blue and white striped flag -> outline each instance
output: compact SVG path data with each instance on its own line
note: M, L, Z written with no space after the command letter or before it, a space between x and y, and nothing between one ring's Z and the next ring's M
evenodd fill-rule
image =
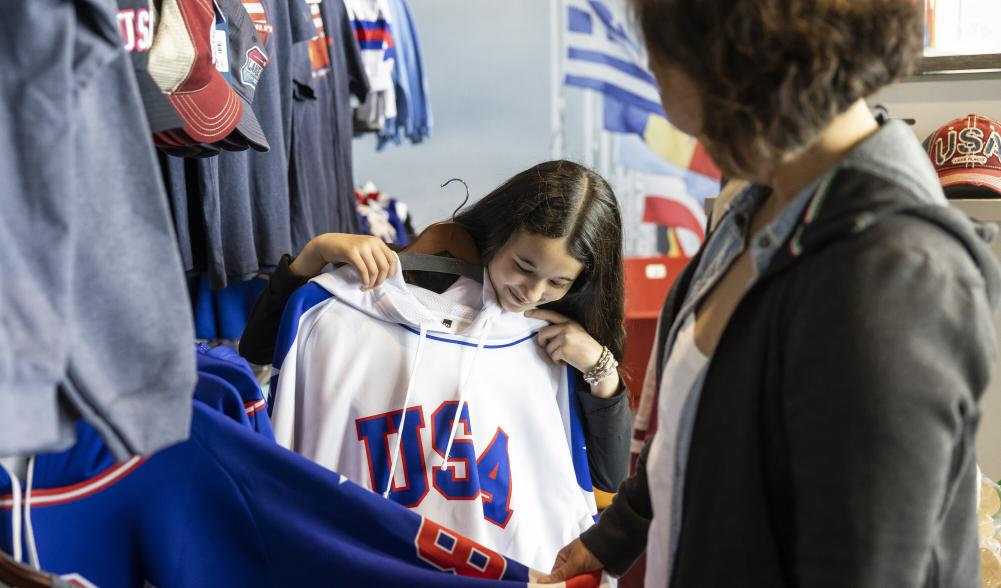
M650 114L665 116L660 100L659 89L656 80L649 69L643 51L630 33L623 18L614 9L620 5L617 0L566 0L567 12L564 60L565 84L595 90L626 105L634 107ZM621 132L627 129L607 129Z

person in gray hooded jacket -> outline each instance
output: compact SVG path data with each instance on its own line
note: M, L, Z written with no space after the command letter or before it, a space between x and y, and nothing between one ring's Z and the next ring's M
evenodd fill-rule
M646 586L710 587L715 586L936 586L952 588L980 586L976 524L977 477L974 438L995 354L993 315L998 305L1001 270L970 220L948 208L930 162L912 132L901 122L876 123L862 99L906 72L920 46L918 14L910 0L633 0L669 116L678 127L700 138L727 176L752 181L732 202L700 252L675 283L662 312L656 350L659 430L597 524L561 550L546 583L600 568L622 575L646 551Z

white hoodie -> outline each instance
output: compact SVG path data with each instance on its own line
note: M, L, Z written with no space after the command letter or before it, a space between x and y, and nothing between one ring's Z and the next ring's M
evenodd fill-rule
M277 382L273 380L272 420L277 442L484 545L538 569L549 569L558 550L592 524L596 511L569 369L552 363L533 337L546 322L505 311L498 303L485 273L483 285L462 277L443 295L406 284L399 272L374 290L362 291L354 268L346 266L316 278L296 293L286 307L276 351ZM461 424L451 418L460 402L466 407Z

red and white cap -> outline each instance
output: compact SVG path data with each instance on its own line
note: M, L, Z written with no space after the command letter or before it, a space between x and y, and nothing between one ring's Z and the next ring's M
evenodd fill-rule
M988 118L971 113L965 117L951 121L938 129L925 139L924 146L935 168L947 198L1001 198L1001 124Z
M243 102L214 65L212 41L215 24L214 0L162 0L154 43L149 54L148 70L184 122L183 132L197 143L210 144L225 138L237 126L243 113Z

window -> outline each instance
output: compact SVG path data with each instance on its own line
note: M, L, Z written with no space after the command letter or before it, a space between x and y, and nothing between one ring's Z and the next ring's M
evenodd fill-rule
M925 27L924 44L924 55L918 67L918 73L945 73L959 71L1001 70L1001 2L997 0L918 0L917 5L924 14Z

